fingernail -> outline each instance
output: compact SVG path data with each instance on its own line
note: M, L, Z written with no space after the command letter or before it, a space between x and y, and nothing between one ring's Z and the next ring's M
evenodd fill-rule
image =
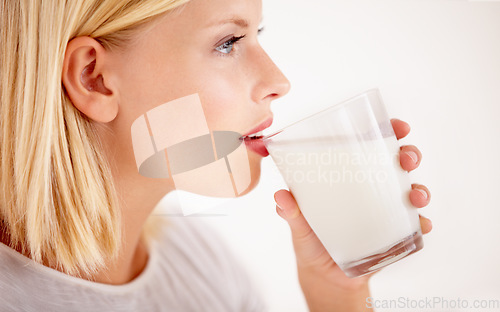
M422 189L416 188L417 192L418 191L423 195L424 199L427 199L428 197L428 195L426 191Z
M288 218L288 217L285 210L277 203L276 204L280 211L281 217L286 218L284 219Z
M416 164L418 160L418 156L415 152L411 151L406 151L408 152L404 152L412 159L412 161Z

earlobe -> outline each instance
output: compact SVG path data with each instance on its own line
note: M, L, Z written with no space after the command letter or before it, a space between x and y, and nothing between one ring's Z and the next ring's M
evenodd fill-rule
M107 52L101 44L94 39L89 37L78 37L71 40L68 44L63 64L62 81L69 97L76 108L92 120L105 123L114 120L118 113L118 108L117 91L113 92L112 86L106 85L106 62Z

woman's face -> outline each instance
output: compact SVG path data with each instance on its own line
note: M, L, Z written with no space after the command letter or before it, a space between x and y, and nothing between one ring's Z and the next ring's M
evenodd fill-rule
M273 116L270 107L272 101L286 94L290 87L289 82L264 51L258 41L262 5L260 0L192 0L178 10L167 15L152 28L142 32L122 52L114 52L111 65L116 72L114 84L119 91L119 111L117 117L108 125L112 130L113 136L104 143L114 151L115 160L120 166L119 173L120 177L133 180L140 185L155 183L157 187L168 187L173 181L149 179L142 177L138 174L131 142L131 127L135 120L156 107L196 93L199 97L209 131L231 131L243 134L247 134ZM243 166L250 167L251 182L245 194L256 185L260 176L260 162L263 156L249 149L246 163L236 161L231 168L234 175L240 170L244 170ZM190 121L177 119L178 125L170 123L168 133Z

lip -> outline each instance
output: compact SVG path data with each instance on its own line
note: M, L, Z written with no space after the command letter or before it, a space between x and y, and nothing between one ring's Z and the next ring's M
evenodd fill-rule
M240 140L243 140L247 148L252 151L263 157L267 157L269 154L266 147L263 142L262 137L258 138L250 139L247 136L261 131L271 126L273 122L273 115L259 125L240 137Z
M244 143L247 148L252 151L263 157L268 157L269 153L261 137L258 139L244 140Z
M239 138L241 139L244 137L249 135L255 133L262 131L267 128L268 128L272 125L273 121L273 117L271 116L259 125L246 133L241 137Z

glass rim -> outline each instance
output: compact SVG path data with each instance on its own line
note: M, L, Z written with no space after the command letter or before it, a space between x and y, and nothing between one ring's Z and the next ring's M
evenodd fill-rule
M341 102L328 107L301 119L290 124L273 133L270 134L263 137L262 140L264 143L273 137L277 135L291 127L298 125L296 124L301 124L313 118L326 113L340 109L357 99L362 97L366 97L369 94L375 92L380 95L380 91L378 87L374 87L376 88L371 88L364 91L352 97Z

